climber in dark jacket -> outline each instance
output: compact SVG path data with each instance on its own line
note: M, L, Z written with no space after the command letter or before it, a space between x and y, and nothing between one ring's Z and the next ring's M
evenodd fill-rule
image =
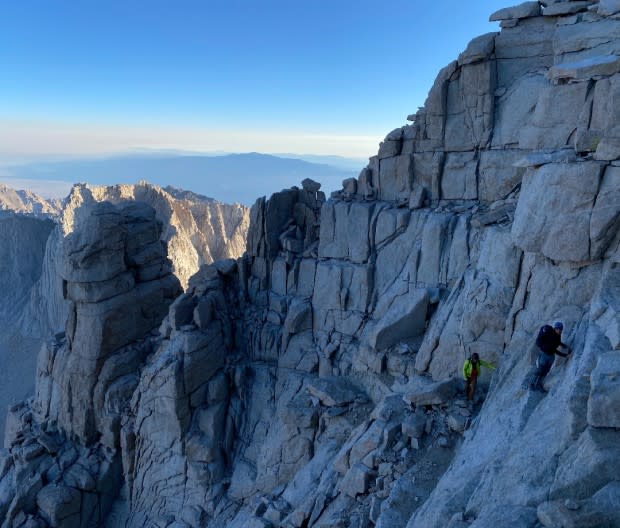
M569 347L561 341L561 337L563 329L563 323L558 321L553 324L553 328L549 325L544 325L540 330L536 340L536 344L540 351L536 361L536 367L533 373L533 380L530 386L531 390L537 390L542 392L546 392L543 386L543 380L549 372L555 360L555 354L566 358L570 352ZM557 347L567 349L567 353L560 352Z

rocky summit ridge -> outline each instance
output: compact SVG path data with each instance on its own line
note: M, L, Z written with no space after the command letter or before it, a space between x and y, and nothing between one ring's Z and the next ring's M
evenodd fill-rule
M327 199L313 180L255 202L244 256L200 267L182 294L171 273L152 206L86 201L77 207L72 231L65 239L59 272L70 308L65 330L52 338L39 354L35 397L11 407L0 468L0 514L6 527L37 526L277 527L540 528L620 526L620 383L620 105L620 4L615 0L527 2L492 14L502 31L478 37L439 74L424 107L410 117L412 123L389 133L363 172ZM557 360L545 382L547 394L525 389L539 326L555 320L563 320L571 356ZM463 398L458 379L463 360L475 351L498 368L482 374L478 400L471 406Z
M74 186L68 198L62 221L64 232L71 231L79 219L74 218L74 210L82 211L81 207L84 203L93 201L119 203L130 201L140 201L151 205L155 210L158 218L163 224L162 240L166 242L174 273L185 288L190 277L197 272L201 265L228 258L237 257L243 253L246 235L249 224L249 210L241 204L225 204L204 196L170 187L165 189L147 182L140 182L136 185L122 184L111 186L98 186L83 184Z
M0 188L0 206L9 208L0 215L0 338L0 361L12 367L0 373L0 431L4 430L5 409L9 401L22 398L34 390L36 352L40 347L41 341L63 329L69 312L69 304L64 297L61 263L63 258L63 240L74 231L74 225L84 222L82 210L99 202L107 202L126 205L137 201L150 204L162 226L160 237L166 244L171 270L183 287L201 265L216 260L239 256L243 253L249 219L249 209L237 204L224 204L209 198L170 188L165 190L145 182L136 185L94 186L81 184L75 185L62 205L54 214L38 211L16 199L22 196L35 196L35 204L45 200L25 191L14 191L6 187ZM106 266L105 255L95 252L92 258L102 257L101 268Z
M188 279L204 264L217 260L240 256L243 252L249 221L249 210L240 204L224 204L210 198L171 188L167 190L145 182L134 185L95 186L86 184L76 184L60 207L51 212L38 212L24 202L15 201L21 196L34 196L34 202L38 203L45 200L27 191L16 191L4 186L0 189L6 209L0 219L3 262L6 266L4 295L0 303L0 322L17 326L21 333L36 337L45 336L63 327L66 317L66 306L62 299L61 276L58 269L62 251L62 239L71 233L80 221L85 205L105 201L117 204L139 201L152 205L162 226L161 239L166 242L173 272L183 286L187 286ZM21 254L33 255L30 259Z

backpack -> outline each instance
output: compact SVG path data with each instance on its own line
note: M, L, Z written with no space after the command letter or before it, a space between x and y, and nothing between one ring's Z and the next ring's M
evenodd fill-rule
M536 339L536 345L542 350L546 350L553 336L554 331L552 326L548 325L545 325L540 328L538 335Z

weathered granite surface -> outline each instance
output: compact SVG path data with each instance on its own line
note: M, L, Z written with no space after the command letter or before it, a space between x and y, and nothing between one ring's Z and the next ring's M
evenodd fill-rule
M34 392L36 352L47 338L63 329L67 318L69 303L63 296L63 282L60 269L62 258L62 238L73 231L74 218L80 216L78 209L105 200L117 203L146 202L155 208L157 217L163 224L161 239L166 242L173 272L183 284L204 264L219 259L240 256L244 251L247 228L249 223L249 209L239 205L227 205L205 197L171 188L167 190L145 183L107 187L76 185L63 205L60 201L47 201L29 191L16 191L0 184L0 329L0 362L11 367L0 373L0 433L3 433L7 405ZM153 264L142 271L142 275L157 274L157 265ZM120 286L111 281L108 285L109 292ZM110 263L102 258L100 267L107 267ZM83 284L71 288L84 288Z
M201 267L177 299L140 285L159 280L163 293L168 275L153 278L149 259L162 258L147 230L125 235L136 217L121 207L90 203L74 226L83 233L67 244L62 268L73 310L64 336L58 336L40 355L36 398L11 409L0 471L0 510L7 526L83 526L106 517L109 526L216 527L284 527L371 526L412 528L618 526L620 299L620 138L616 89L620 81L607 58L620 50L620 28L613 2L533 1L495 14L503 29L474 40L462 55L441 71L424 107L410 117L413 123L390 132L360 176L327 199L312 180L255 202L245 256ZM562 319L571 356L557 360L545 382L547 393L524 391L539 326ZM478 402L465 402L459 382L461 362L474 351L498 367L481 373ZM114 300L131 296L131 304Z
M81 184L74 186L68 198L63 217L64 225L73 221L72 209L93 201L109 201L113 203L121 203L125 201L138 201L147 203L155 209L158 219L163 222L162 240L167 243L169 257L172 261L173 271L185 289L189 279L202 265L228 258L237 258L243 254L249 221L249 209L239 204L225 204L204 196L170 187L164 189L146 182L141 182L135 185L96 186Z

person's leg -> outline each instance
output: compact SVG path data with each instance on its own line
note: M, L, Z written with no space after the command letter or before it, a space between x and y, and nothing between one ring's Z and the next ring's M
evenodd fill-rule
M542 383L543 377L541 376L536 376L534 380L532 385L532 389L535 390L542 392L545 392L545 390Z
M553 363L554 357L544 353L542 353L537 360L537 370L535 379L533 384L533 388L537 390L544 391L543 382L544 379L549 372Z
M471 389L472 385L472 378L468 378L465 382L465 389L467 400L471 400L472 398L472 393Z
M477 381L477 377L471 376L467 381L467 398L469 401L473 401L475 393Z
M542 371L543 373L543 360L544 362L543 354L539 354L536 360L536 363L531 376L531 381L530 388L534 390L539 390L541 387L541 381L543 376Z
M470 388L471 395L469 399L472 401L474 401L477 384L477 377L472 377Z

